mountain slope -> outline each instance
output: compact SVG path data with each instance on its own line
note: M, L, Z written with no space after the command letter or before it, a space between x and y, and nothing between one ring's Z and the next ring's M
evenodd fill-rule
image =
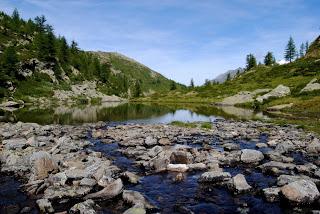
M161 92L168 91L172 85L173 81L166 78L162 75L156 72L144 65L140 63L135 60L123 55L119 53L111 52L104 52L98 51L100 52L90 52L98 57L102 63L107 63L111 64L111 74L116 77L121 75L125 77L132 82L132 85L138 81L141 83L141 87L144 93L149 95L155 92Z
M230 70L224 73L217 76L213 81L221 83L225 82L227 80L229 73L231 78L235 77L235 76L240 74L244 72L246 70L244 69L239 67L239 68L232 70Z
M21 19L18 11L14 11L14 13L10 16L0 11L0 99L5 100L9 97L26 101L30 101L30 99L43 97L50 98L54 96L57 90L71 91L72 86L81 87L81 85L96 85L96 88L90 88L90 90L96 90L100 94L115 95L128 98L152 93L169 91L172 85L177 83L166 78L143 65L123 55L114 53L97 53L87 52L79 49L77 43L73 41L69 45L64 37L56 36L52 26L48 25L44 16L37 17L33 20L29 19L28 21Z

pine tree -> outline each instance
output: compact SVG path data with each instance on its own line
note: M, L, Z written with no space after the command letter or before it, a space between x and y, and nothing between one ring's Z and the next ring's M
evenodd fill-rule
M193 77L190 82L190 88L194 88L194 82Z
M205 86L210 86L211 85L211 81L209 79L205 79L204 87Z
M44 32L46 27L45 22L47 21L44 15L40 16L38 16L35 18L35 22L37 27L40 32Z
M248 54L246 58L246 70L250 70L252 68L257 66L257 62L256 59L253 54Z
M272 52L268 52L265 57L264 59L264 63L266 66L270 66L275 64L276 60L275 61L275 57L274 57Z
M303 42L300 46L299 55L300 58L304 57L305 53L305 46Z
M135 86L134 97L140 97L142 93L141 84L139 80L137 82L136 80Z
M57 48L57 56L61 63L67 63L69 60L69 50L68 50L69 48L67 43L65 37L62 37L57 40L56 50Z
M109 63L103 63L101 66L100 72L99 75L100 78L103 83L106 83L108 79L111 72L111 64Z
M6 48L2 54L1 55L0 61L2 77L0 78L3 78L7 80L12 79L16 79L14 78L18 77L18 68L17 70L18 57L16 51L14 47L10 46L11 47Z
M12 22L15 28L17 29L20 25L21 21L19 13L17 9L15 8L12 14L11 19L12 17Z
M309 49L309 43L310 42L306 41L305 46L305 52L306 54Z
M290 37L285 51L285 56L284 56L287 61L292 62L297 54L296 47L294 41L292 37Z
M226 81L230 81L231 79L231 75L232 74L228 73L226 79Z

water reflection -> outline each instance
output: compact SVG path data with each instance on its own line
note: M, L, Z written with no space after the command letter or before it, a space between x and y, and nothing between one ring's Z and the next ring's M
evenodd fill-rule
M26 107L13 112L0 112L0 121L11 122L15 122L19 121L26 122L33 122L41 124L74 124L89 123L101 121L110 122L122 122L145 123L169 123L173 121L182 121L186 122L203 121L213 121L216 117L233 118L250 119L259 117L264 119L267 117L261 113L257 113L252 110L244 109L235 107L225 106L216 107L211 105L185 104L181 105L173 104L169 105L157 104L126 103L114 102L110 102L99 105L75 106L72 107L68 106L50 107L46 109L41 109L34 106Z

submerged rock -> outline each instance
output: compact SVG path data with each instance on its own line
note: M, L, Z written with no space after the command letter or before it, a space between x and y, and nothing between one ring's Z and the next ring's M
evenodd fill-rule
M138 206L147 209L151 209L155 208L142 194L136 191L128 190L124 190L122 194L123 199L127 202L135 206Z

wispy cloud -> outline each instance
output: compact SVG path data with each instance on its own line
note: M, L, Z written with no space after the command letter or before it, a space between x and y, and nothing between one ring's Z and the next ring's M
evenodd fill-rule
M278 59L282 58L284 46L290 34L296 39L297 44L307 40L312 40L319 32L318 26L320 3L316 0L261 0L257 1L249 0L201 0L196 1L192 0L110 0L106 1L94 0L0 0L0 7L6 11L12 11L16 6L25 18L43 14L47 16L49 23L53 25L57 34L65 35L69 41L75 39L84 50L94 50L117 51L128 55L171 78L187 84L194 78L197 84L203 83L204 79L211 78L227 70L243 66L245 62L245 54L254 53L260 61L268 50L273 51Z

